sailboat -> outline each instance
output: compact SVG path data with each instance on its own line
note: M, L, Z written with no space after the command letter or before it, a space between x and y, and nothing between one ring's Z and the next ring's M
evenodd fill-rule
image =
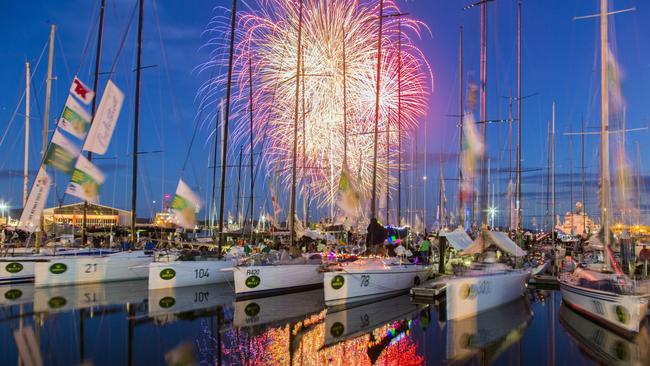
M388 297L407 292L412 286L416 286L428 279L431 266L427 263L413 263L401 258L368 258L332 266L325 273L323 280L325 295L325 302L328 307L342 307L357 304L384 297ZM373 173L373 183L371 203L371 219L367 234L370 240L366 241L372 245L383 245L383 238L375 238L378 234L386 229L378 223L376 212L376 194L377 156L380 92L382 34L383 10L383 0L380 0L378 21L379 25L378 39L377 76L375 110ZM401 70L401 27L398 36L399 69ZM401 101L398 102L398 119L401 115ZM398 100L401 99L401 94L398 94ZM398 93L402 92L399 86ZM388 127L385 133L389 134ZM400 79L397 85L401 85Z
M577 268L571 273L564 273L559 276L560 288L562 294L563 302L576 311L623 333L628 334L634 334L640 332L640 323L645 319L648 306L648 298L640 294L636 286L617 266L611 253L610 246L609 206L610 198L609 155L609 107L607 69L608 65L608 0L601 0L600 4L601 48L601 117L602 121L601 142L601 211L602 231L604 235L604 263L602 270ZM612 265L615 271L611 271Z
M215 146L214 165L216 166L216 151L217 142L216 131L218 131L219 115L224 115L223 128L223 143L222 147L220 200L218 244L218 256L199 256L193 257L189 260L178 259L173 261L157 261L149 264L149 290L191 286L200 286L233 281L233 274L232 267L238 263L236 258L221 258L221 253L223 237L223 224L225 191L226 163L228 132L228 127L230 116L231 83L232 78L234 42L237 8L237 0L233 0L231 20L230 51L226 97L225 113L217 113L217 126L215 130ZM178 205L172 203L172 210L175 214L176 220L180 226L187 228L194 226L196 219L195 215L200 207L200 198L180 179L174 200ZM212 192L214 197L215 182L213 178ZM216 178L216 167L212 176Z
M153 260L153 251L128 251L106 254L83 256L56 257L44 262L35 262L34 267L34 281L36 287L42 287L128 280L143 279L147 277L148 271L147 264ZM89 131L84 140L84 150L101 154L106 153L124 98L123 93L109 80ZM137 152L141 66L142 46L142 31L144 7L143 0L139 1L138 44L135 99L135 109L133 167L132 213L131 226L132 242L135 243L135 201L137 185ZM82 172L92 183L94 178L92 171L95 167L84 156L79 156L74 167L75 171L79 170L82 162L90 173ZM99 75L99 58L101 45L102 27L99 26L97 58L95 68L95 78ZM77 185L77 189L88 195L85 179ZM76 77L72 87L77 90L74 86L86 88ZM100 12L100 25L103 25L104 5ZM90 89L80 94L80 98L85 98L90 92L94 93ZM74 175L66 192L70 193L70 187L74 187L75 180ZM97 194L99 188L96 184L89 192ZM52 137L53 144L59 130Z

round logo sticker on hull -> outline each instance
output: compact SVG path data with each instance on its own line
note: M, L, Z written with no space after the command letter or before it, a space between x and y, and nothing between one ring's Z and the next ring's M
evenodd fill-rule
M167 296L160 299L159 304L160 307L166 309L171 307L175 305L175 298L168 296Z
M344 286L345 281L344 277L340 275L336 275L338 276L333 277L331 281L331 286L332 288L337 290Z
M15 262L11 262L6 265L5 268L6 271L13 274L18 273L22 271L24 267L21 263Z
M55 263L50 266L49 271L53 274L61 274L67 271L67 265L63 263Z
M4 294L5 299L12 301L14 301L22 297L22 291L18 289L11 289Z
M249 317L253 317L259 314L261 308L258 303L252 302L246 306L244 310L245 314Z
M166 268L160 271L160 278L164 280L170 280L174 278L176 274L175 270L171 268Z
M260 277L256 276L248 276L245 281L245 285L249 288L254 288L258 286L261 282L261 281Z

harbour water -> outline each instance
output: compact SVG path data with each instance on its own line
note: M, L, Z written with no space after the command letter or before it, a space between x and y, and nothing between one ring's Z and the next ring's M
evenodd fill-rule
M644 365L649 361L650 338L647 321L639 335L631 339L625 338L581 316L562 304L560 293L552 290L528 290L526 298L468 319L445 322L444 304L414 304L407 294L336 312L328 312L323 303L323 289L237 302L229 284L188 288L148 291L146 281L129 282L37 289L31 284L0 287L0 351L3 365L17 365L21 346L31 356L41 357L44 365L192 365L453 365ZM30 344L40 352L28 352Z

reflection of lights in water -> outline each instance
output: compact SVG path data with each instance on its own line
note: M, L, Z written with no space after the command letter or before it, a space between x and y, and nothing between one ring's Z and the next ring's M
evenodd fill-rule
M299 322L266 329L263 333L252 336L243 330L235 329L226 332L224 348L225 363L257 365L271 364L278 365L289 365L292 359L294 365L370 365L374 364L407 365L422 365L425 359L417 354L417 345L411 337L411 329L419 322L411 320L400 320L380 326L366 334L328 346L322 346L326 331L323 311ZM291 356L291 342L299 341L299 345L294 344L293 354ZM373 359L370 354L375 354L379 358Z

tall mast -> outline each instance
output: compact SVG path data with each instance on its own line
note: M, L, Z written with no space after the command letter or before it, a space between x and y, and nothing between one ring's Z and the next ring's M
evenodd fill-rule
M609 156L608 121L609 114L608 97L607 70L608 21L608 0L601 0L600 19L601 47L601 146L601 218L604 235L605 257L604 271L608 271L610 266L608 249L610 245L609 220L610 187L609 164Z
M303 9L303 0L300 0L299 11L298 33L297 40L297 62L296 66L295 97L294 124L293 140L292 163L292 173L290 205L290 216L289 220L290 224L290 244L292 248L295 243L295 219L296 183L296 176L297 150L298 128L300 80L301 61L302 35Z
M219 137L218 134L219 128L220 110L218 110L216 115L215 124L215 134L214 145L213 158L212 181L211 193L210 214L210 223L211 231L214 236L214 219L215 209L216 179L217 157Z
M640 181L641 170L640 159L640 153L639 144L637 141L636 146L637 168L636 187L637 193L637 207L638 211L637 220L637 231L638 231L640 227L641 208L641 204Z
M545 224L545 228L549 229L548 228L549 223L550 203L550 175L551 167L550 169L551 153L551 146L550 140L551 142L550 124L547 120L547 157L546 178L546 201Z
M254 146L253 123L254 122L253 115L253 85L252 62L250 56L248 60L249 72L249 100L250 108L249 106L250 120L249 130L250 138L250 188L251 192L250 201L251 212L250 217L251 223L251 244L253 244L254 238L254 213L255 209L254 202Z
M512 111L512 104L513 100L512 95L512 91L510 91L509 99L509 120L508 124L509 128L508 135L508 174L507 211L507 227L512 230L513 229L517 229L512 227L512 219L513 215L512 208L512 201L514 193L512 190L512 150L513 152L512 143L513 143L512 136L512 120L513 116Z
M23 186L23 207L25 207L27 201L28 193L28 174L29 152L29 144L30 122L30 80L31 78L30 63L26 61L25 66L26 87L25 98L25 131L24 154L24 163Z
M52 24L51 26L49 42L48 65L46 81L46 87L45 106L43 120L42 140L41 161L44 160L48 143L49 122L49 118L51 99L51 91L52 73L54 49L54 40L56 29L56 25ZM37 233L36 238L35 249L36 253L40 253L40 247L42 236L44 232L44 225L43 216L41 213L40 222L40 231Z
M343 34L343 111L344 133L344 147L343 166L347 166L347 151L348 147L347 143L347 135L348 131L347 120L347 76L346 53L346 33L344 27Z
M573 206L574 204L573 197L573 149L572 136L571 132L573 131L571 127L569 138L569 166L570 188L570 201L571 223L570 221L571 227L571 232L570 230L571 235L574 235L574 231Z
M521 175L521 163L522 159L521 152L522 154L521 146L522 128L521 89L522 82L521 73L521 28L522 24L521 5L521 0L518 0L518 20L517 43L517 103L517 151L517 166L516 189L516 200L515 204L517 212L517 228L520 232L523 228L522 217L522 210L521 187L522 182Z
M374 125L373 155L372 182L371 211L371 219L376 219L376 211L377 169L377 158L378 134L380 93L381 67L381 62L383 19L383 8L384 2L383 0L379 0L378 32L377 51L376 89Z
M551 209L552 213L551 220L551 234L553 238L553 236L555 225L555 218L556 214L555 209L556 209L555 200L555 143L555 103L553 100L552 109L552 123L551 146L551 154L552 168L551 177L552 199L552 204Z
M229 64L226 89L226 105L223 132L223 145L221 160L220 198L219 217L219 234L218 251L220 255L223 244L223 218L224 208L225 188L226 172L228 137L229 132L228 129L230 114L230 103L232 78L233 58L235 37L236 13L237 0L233 0L231 19L231 28L229 54Z
M584 156L585 156L584 151L584 119L582 119L581 124L581 169L582 191L582 200L583 208L582 212L583 218L583 233L585 234L587 233L586 222L586 210L587 204L586 206L585 183L585 168L584 163L585 165Z
M425 122L424 136L424 140L423 165L424 163L423 170L423 175L422 179L423 183L423 222L424 230L426 233L427 223L427 189L426 191L427 185L427 146L428 142L427 135L427 127Z
M486 109L486 88L487 66L487 1L483 1L481 5L481 43L480 66L480 119L482 123L482 131L483 145L486 149L487 136ZM483 154L482 159L481 190L481 224L487 224L487 191L486 168L487 161L486 154Z
M402 142L401 119L401 80L402 64L401 45L402 47L401 19L398 19L398 108L397 115L398 137L398 163L397 172L398 176L397 180L397 211L396 218L398 227L401 225L401 202L402 204L401 195L401 181L402 165L401 167L402 159L402 148L401 146Z
M95 92L98 90L99 71L100 66L104 19L105 3L106 0L101 0L100 7L98 30L95 64L93 88ZM87 214L88 202L84 201L83 209L82 232L82 243L85 244L87 240ZM93 98L92 105L91 116L94 116L96 109L96 102L97 98ZM88 160L92 162L92 152L88 151L87 156Z
M239 219L244 215L240 215L240 203L242 199L241 196L241 180L242 162L243 150L243 146L240 146L240 150L238 164L238 169L237 188L236 201L237 199L236 206L236 220L238 225L241 230L242 227L242 221ZM243 235L243 231L242 229L242 233Z
M463 167L463 159L462 155L463 149L463 120L464 116L463 103L463 29L461 25L459 33L459 121L458 125L459 137L459 149L458 172L459 181L458 190L458 209L459 225L464 228L464 214L462 190L463 190L463 175L462 171Z
M137 191L137 179L138 157L139 124L140 99L141 69L142 47L142 34L144 5L144 0L140 0L139 3L138 39L137 48L136 84L135 95L134 124L133 147L133 169L132 176L131 215L131 241L132 245L136 245L136 213Z
M302 53L301 58L301 73L303 77L301 79L301 84L302 94L301 98L302 118L302 170L303 192L303 213L304 227L308 226L307 214L308 186L306 182L307 175L306 170L306 120L305 97L305 79L304 56L304 47L300 49Z
M386 132L386 218L385 225L389 225L390 213L390 191L389 193L390 185L390 157L389 153L390 147L390 136L389 129L391 124L387 123Z

